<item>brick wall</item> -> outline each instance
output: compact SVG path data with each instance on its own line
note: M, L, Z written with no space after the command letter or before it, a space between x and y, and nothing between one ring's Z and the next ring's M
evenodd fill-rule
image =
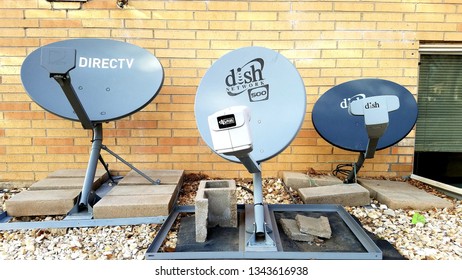
M91 132L82 129L80 124L61 119L45 111L29 99L22 86L19 73L21 65L26 55L41 46L55 41L81 37L108 38L126 41L151 51L161 62L165 71L164 87L154 101L141 111L123 119L104 125L104 144L140 169L183 169L189 172L203 172L210 175L230 178L251 176L242 165L229 162L213 154L200 137L194 120L194 100L197 87L202 77L212 63L226 53L240 47L258 45L279 51L296 66L304 80L307 96L307 114L301 130L291 145L279 155L263 164L263 176L278 176L280 171L306 172L310 168L329 173L337 164L356 161L357 154L336 148L325 142L316 132L311 121L311 111L316 100L330 88L343 82L364 77L382 78L397 82L417 94L419 45L423 41L452 42L462 41L462 2L445 0L309 1L256 0L252 1L193 1L129 0L129 5L123 9L116 8L115 0L90 0L86 3L50 3L44 0L2 0L0 4L0 181L17 180L39 180L58 168L85 168L88 160ZM361 171L362 175L383 176L409 175L412 171L414 130L409 136L393 147L377 152L375 158L367 161ZM103 151L103 156L113 170L126 172L128 168Z

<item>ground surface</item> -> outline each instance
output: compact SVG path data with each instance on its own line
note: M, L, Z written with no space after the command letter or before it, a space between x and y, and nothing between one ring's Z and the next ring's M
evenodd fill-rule
M410 183L433 194L453 202L455 207L451 209L435 209L420 212L404 209L391 209L384 205L374 201L367 207L346 207L347 211L359 220L365 229L374 234L379 238L388 241L404 258L413 260L430 259L450 260L457 259L462 259L462 205L460 201L451 198L422 183L412 180ZM160 225L148 224L147 225L80 228L0 231L0 259L18 260L23 259L143 259L147 249L160 229ZM263 180L263 195L267 204L297 204L302 203L296 191L287 188L280 178L268 178ZM184 183L179 195L178 205L194 205L194 199L200 180L213 179L204 174L187 174L184 179ZM252 203L252 180L236 179L238 204ZM28 183L2 183L0 190L0 204L3 208L4 201L28 187ZM170 251L175 251L177 233L174 226L161 250ZM62 217L30 217L21 220L28 220L58 219Z

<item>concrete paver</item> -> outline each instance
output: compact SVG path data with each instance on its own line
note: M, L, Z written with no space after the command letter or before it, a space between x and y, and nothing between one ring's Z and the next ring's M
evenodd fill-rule
M41 190L67 189L79 189L81 190L83 186L84 178L46 178L32 184L29 189L30 191ZM95 178L92 188L95 189L101 185L101 179L96 177Z
M432 195L425 191L413 186L406 182L382 180L362 179L358 179L358 181L361 185L369 190L373 198L393 209L405 209L426 210L434 208L451 208L454 206L451 202L436 196Z
M30 216L55 215L65 215L72 209L80 192L80 189L70 189L66 190L47 190L25 191L17 194L5 202L5 207L8 215L13 217Z
M68 170L58 170L51 173L48 177L34 183L26 190L16 195L7 201L5 207L9 216L17 217L24 216L59 215L66 215L75 205L76 199L82 190L86 169L72 169ZM96 173L93 185L93 189L97 189L102 183L107 174L104 170Z
M331 175L318 175L314 176L303 173L295 172L290 172L286 171L282 173L283 180L287 187L291 187L292 189L297 190L301 188L314 187L340 184L343 182L339 179Z
M106 194L106 196L117 196L138 195L174 195L177 190L178 185L124 185L115 187Z
M184 170L141 170L144 174L155 180L160 179L161 185L154 185L141 175L132 170L112 189L93 206L93 214L95 219L106 218L148 217L161 216L168 216L173 207L183 180Z
M303 188L299 189L298 191L301 197L305 204L338 204L344 206L362 206L370 204L370 196L369 191L357 183L351 184L341 184L326 186Z
M170 212L173 205L173 197L170 195L124 195L120 196L106 196L93 206L93 214L95 219L112 218L146 217L167 216Z
M154 180L160 179L160 184L177 184L181 181L184 174L184 170L140 170L147 176ZM118 185L142 185L151 184L148 180L133 170L131 170L119 183Z

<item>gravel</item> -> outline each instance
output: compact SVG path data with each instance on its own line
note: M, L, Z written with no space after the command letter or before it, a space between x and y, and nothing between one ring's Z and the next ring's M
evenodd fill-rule
M145 224L133 226L113 226L80 228L17 230L0 231L0 260L90 260L94 259L139 260L143 259L146 251L156 235L161 225L153 224ZM411 260L462 260L462 206L461 201L450 198L428 186L414 181L413 184L433 194L452 201L454 205L454 209L434 209L426 211L418 211L407 209L391 209L377 201L372 201L371 205L363 207L345 207L346 210L360 221L365 229L373 233L379 238L386 240L404 257ZM263 180L263 193L266 203L273 204L298 204L302 203L296 191L287 188L280 178L269 178ZM194 198L200 180L209 179L206 174L188 174L180 191L178 205L194 205ZM4 201L28 187L27 183L0 183L0 210L4 208ZM252 180L236 179L238 204L252 203ZM172 229L161 250L172 251L176 245L176 230ZM32 217L19 220L33 220L57 219L61 217Z

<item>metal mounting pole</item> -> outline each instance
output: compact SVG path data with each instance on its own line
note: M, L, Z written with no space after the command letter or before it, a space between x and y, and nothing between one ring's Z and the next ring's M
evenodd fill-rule
M362 152L361 152L356 163L353 163L353 168L350 172L348 178L344 182L348 184L357 182L356 181L356 175L359 171L363 164L365 160L365 154Z
M250 235L246 242L246 251L278 251L275 243L268 233L271 231L268 227L265 221L265 207L263 203L263 194L262 187L263 189L261 167L259 163L252 159L252 157L248 154L244 155L237 155L238 159L242 162L249 172L253 174L253 191L254 203L252 211L246 211L246 215L253 213L253 227L247 229Z
M78 205L80 211L88 209L88 203L89 197L94 181L94 180L102 146L103 133L102 132L102 125L103 124L99 123L94 126L93 133L92 145L84 182L80 198Z
M258 172L253 174L254 198L254 206L255 226L255 230L256 238L264 238L265 231L264 210L263 204L262 181L262 177L261 172Z

